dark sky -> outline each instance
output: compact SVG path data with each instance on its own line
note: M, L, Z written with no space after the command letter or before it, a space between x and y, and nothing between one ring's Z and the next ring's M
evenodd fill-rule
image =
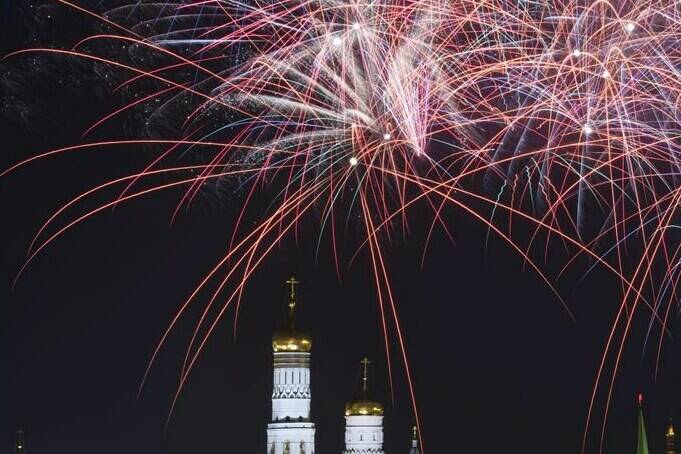
M27 270L14 289L11 282L23 262L31 237L50 213L71 197L95 184L140 168L148 159L143 150L130 148L121 151L71 155L44 161L0 179L1 231L0 285L2 352L1 375L0 452L10 452L15 428L26 430L28 453L39 453L263 453L271 382L271 334L285 314L285 279L293 273L301 280L299 320L313 334L313 416L317 426L318 453L333 453L342 450L343 406L354 393L359 359L366 354L375 359L376 397L386 403L386 451L391 454L406 453L413 417L397 356L394 402L390 398L375 292L366 260L360 258L338 278L325 249L316 257L317 231L314 225L303 227L297 241L285 241L252 279L245 293L236 340L232 336L232 312L221 324L195 368L166 432L165 423L195 311L183 322L154 367L143 395L137 400L136 391L156 342L176 309L225 250L238 201L207 195L169 227L169 218L181 194L177 191L139 200L93 218L55 242ZM591 389L605 339L619 302L617 282L598 269L581 281L577 272L560 282L558 288L577 318L574 322L546 286L503 242L492 240L485 250L485 229L459 211L448 212L457 244L453 245L439 234L430 245L424 267L420 267L424 227L415 215L411 234L396 233L386 251L415 376L428 453L471 452L579 453ZM121 102L93 78L66 75L37 62L35 75L28 60L0 62L2 168L34 153L79 142L81 131ZM605 452L634 452L635 395L640 389L647 395L647 415L653 452L662 453L664 421L672 414L681 422L681 366L678 341L669 338L656 384L649 355L641 352L646 317L644 313L634 329L615 388ZM30 17L30 9L4 5L0 23L1 53L29 46L36 34L43 43L62 31ZM121 137L130 125L113 123L98 137ZM595 452L602 414L598 414L589 452ZM671 333L680 333L675 318ZM549 258L546 268L558 266Z

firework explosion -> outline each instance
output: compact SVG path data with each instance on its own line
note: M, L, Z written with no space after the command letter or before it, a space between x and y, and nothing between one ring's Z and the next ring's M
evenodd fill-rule
M75 44L71 50L29 49L94 62L96 67L123 78L117 87L130 93L130 102L98 121L86 134L116 116L142 112L149 137L84 143L34 156L7 170L5 174L34 160L71 151L137 145L163 147L141 171L94 187L58 209L37 232L27 263L71 227L116 204L172 188L185 188L174 215L187 208L206 185L235 184L246 197L227 253L190 295L164 334L151 362L185 311L209 286L209 297L187 349L176 400L205 343L229 307L236 313L248 279L283 237L294 235L299 224L316 218L321 236L328 236L338 272L343 268L343 238L351 215L361 220L362 239L352 252L368 254L372 263L388 359L394 348L404 365L417 421L417 403L382 245L398 226L406 230L412 211L430 212L433 227L449 228L443 210L454 205L506 241L551 286L551 281L531 257L532 245L541 240L547 256L550 241L559 241L571 255L566 268L581 256L615 274L621 282L622 298L597 374L587 424L587 432L599 386L607 389L606 417L614 381L635 313L651 313L650 329L661 332L656 347L658 360L676 297L680 245L675 235L678 199L681 79L681 10L677 3L663 0L593 1L426 0L420 1L265 0L241 2L229 0L139 1L100 11L59 0L62 4L98 20L102 31ZM119 190L117 197L54 228L73 207L111 187ZM246 226L251 200L264 191L271 206L255 227ZM511 225L519 219L534 226L530 240L520 243L511 234ZM171 179L154 185L159 176Z

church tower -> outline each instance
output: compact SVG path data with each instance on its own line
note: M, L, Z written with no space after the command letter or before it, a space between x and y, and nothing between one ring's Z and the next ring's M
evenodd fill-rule
M345 410L346 429L345 434L345 449L342 454L385 454L383 448L383 417L384 411L383 407L380 403L373 401L369 398L368 377L368 371L369 361L366 357L362 362L363 370L361 392L359 398L348 403Z
M412 445L409 454L420 454L420 451L418 445L418 431L417 426L413 426L412 431Z
M671 418L670 419L669 424L666 433L666 441L665 454L676 454L675 432Z
M288 324L285 329L275 332L272 341L274 365L272 403L272 419L267 428L267 454L315 454L315 427L310 418L310 404L311 400L310 377L311 338L308 334L295 330L296 286L299 282L293 277L286 282L290 285Z

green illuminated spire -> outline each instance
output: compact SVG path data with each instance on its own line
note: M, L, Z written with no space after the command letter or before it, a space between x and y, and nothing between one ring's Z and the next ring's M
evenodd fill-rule
M638 424L638 428L637 445L636 454L650 454L649 451L643 412L643 398L642 394L639 394L638 399L639 409Z

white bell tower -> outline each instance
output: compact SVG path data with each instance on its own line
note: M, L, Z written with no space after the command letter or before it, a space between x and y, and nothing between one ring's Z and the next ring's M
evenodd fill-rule
M345 414L346 425L345 438L345 449L342 454L385 454L383 447L383 417L384 411L383 407L380 403L370 400L368 396L368 366L370 362L366 357L362 362L363 367L362 390L360 398L352 401L346 405Z
M289 318L287 329L275 332L272 340L274 364L272 403L272 419L267 428L267 454L315 454L315 427L310 417L310 404L311 400L310 377L311 337L307 334L295 331L296 286L299 282L293 277L286 281L290 285Z

